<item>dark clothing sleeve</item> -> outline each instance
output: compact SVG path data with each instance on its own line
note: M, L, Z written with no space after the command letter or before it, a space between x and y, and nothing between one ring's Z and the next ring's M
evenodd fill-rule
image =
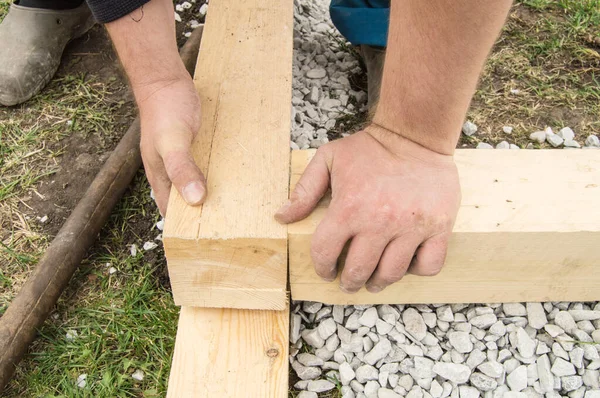
M139 8L150 0L87 0L88 5L97 21L102 24L114 21L130 13Z

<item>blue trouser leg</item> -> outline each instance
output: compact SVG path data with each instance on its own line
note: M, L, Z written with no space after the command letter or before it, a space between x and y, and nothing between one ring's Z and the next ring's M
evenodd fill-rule
M390 0L331 0L330 13L332 21L338 30L354 45L359 45L363 44L367 45L385 47L387 42L387 37L389 21L389 14Z

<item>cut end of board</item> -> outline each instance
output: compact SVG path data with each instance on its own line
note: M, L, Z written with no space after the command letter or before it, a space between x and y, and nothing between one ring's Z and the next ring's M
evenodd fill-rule
M287 304L287 241L283 239L240 239L218 240L209 239L191 240L165 237L164 242L175 305L198 307L279 310L285 309Z

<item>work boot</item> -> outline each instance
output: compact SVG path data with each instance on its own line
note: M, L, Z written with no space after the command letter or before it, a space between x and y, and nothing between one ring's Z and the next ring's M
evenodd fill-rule
M68 42L86 33L95 23L90 11L85 2L75 9L55 10L25 7L12 4L7 15L0 25L0 104L7 106L19 104L29 99L40 91L51 79L57 70L64 50Z
M371 114L375 113L376 106L379 99L381 85L383 73L383 69L385 57L385 47L378 47L367 45L361 45L360 48L367 70L368 100L368 107Z

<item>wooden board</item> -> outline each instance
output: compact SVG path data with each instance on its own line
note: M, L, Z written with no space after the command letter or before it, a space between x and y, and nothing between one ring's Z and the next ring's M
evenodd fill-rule
M374 295L364 289L353 295L344 294L338 288L339 280L329 283L323 281L315 274L310 257L310 237L327 209L329 198L324 198L317 209L307 219L289 226L289 262L292 299L316 301L332 304L423 303L474 303L530 301L591 301L600 299L600 150L457 150L455 157L459 168L463 197L444 270L435 277L406 276L399 282ZM315 151L293 151L291 189L295 184Z
M167 395L168 398L211 398L218 397L245 398L249 397L272 398L286 398L288 393L288 383L289 309L281 311L224 309L182 307L178 326L178 330Z
M202 126L192 147L196 161L207 178L209 196L202 207L188 206L174 188L171 193L163 237L174 299L177 305L283 310L286 306L287 242L286 228L273 219L274 212L288 199L292 62L293 4L291 0L252 0L241 2L230 0L213 0L207 18L194 80L201 98L202 110Z

